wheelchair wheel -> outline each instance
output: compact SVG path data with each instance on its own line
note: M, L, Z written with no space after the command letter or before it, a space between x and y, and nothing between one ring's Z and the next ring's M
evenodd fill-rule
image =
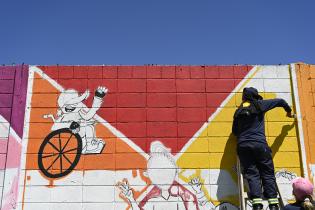
M71 172L75 167L80 159L82 148L82 140L79 134L74 134L70 129L66 128L62 128L54 131L49 134L44 140L41 145L38 154L38 164L39 168L44 175L50 178L59 178L65 176Z

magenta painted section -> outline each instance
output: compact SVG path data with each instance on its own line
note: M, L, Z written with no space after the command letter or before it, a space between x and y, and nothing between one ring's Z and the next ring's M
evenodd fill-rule
M14 80L9 80L3 79L5 80L1 80L0 87L0 93L3 94L8 94L13 93L14 85Z
M0 138L0 154L6 153L7 145L7 139L4 139Z
M19 172L16 177L15 175L10 191L6 194L4 195L3 202L4 202L2 206L2 210L9 210L16 209L18 194L18 188Z
M11 119L11 125L14 129L17 134L22 138L23 133L24 121L25 110L26 102L27 89L28 77L28 66L23 65L18 68L17 68L15 77L14 98L13 103L13 107Z
M20 166L21 154L21 149L22 149L21 145L18 141L17 139L16 139L12 136L10 136L9 139L9 145L8 149L7 158L6 168L18 168Z
M0 154L0 170L6 169L5 168L6 154Z
M22 148L21 139L23 134L24 120L27 93L28 73L28 66L22 65L18 66L0 67L0 112L1 122L0 131L4 137L0 139L0 170L4 170L3 188L1 189L0 194L2 198L0 205L1 210L7 210L16 209L16 205L18 196L18 183ZM9 132L7 137L8 130Z
M0 107L3 108L11 108L12 104L12 97L13 95L11 94L3 93L1 94L0 95Z
M21 140L14 132L12 127L8 138L0 138L0 170L5 170L5 174L10 174L9 176L5 176L4 186L3 193L2 201L2 205L1 210L9 210L16 209L16 207L18 196L18 182L20 175L20 171L21 155L22 149ZM4 122L1 132L5 132L8 130L10 125L6 122ZM8 169L11 172L7 173Z
M26 100L27 89L28 75L28 65L21 65L19 66L0 67L0 114L10 123L12 127L18 135L22 138L24 119Z
M15 66L11 67L12 66L8 66L4 67L0 67L0 78L3 79L14 79L14 75L15 71L13 70L15 70Z
M9 108L0 108L0 115L6 119L6 120L9 119L10 119L11 111L11 107Z

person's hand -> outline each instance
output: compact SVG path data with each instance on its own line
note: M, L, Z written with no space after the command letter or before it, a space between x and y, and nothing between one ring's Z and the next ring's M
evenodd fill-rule
M108 91L109 90L105 87L98 87L95 92L95 96L100 98L104 98Z
M193 189L194 189L197 194L201 192L202 185L198 177L194 178L189 182L189 184Z
M290 118L296 118L296 115L291 112L287 112L287 115L286 116Z
M126 198L130 201L133 201L134 199L133 192L129 185L128 181L125 179L122 181L117 183L117 187L121 190L120 196L121 195Z
M75 134L79 132L80 130L80 124L77 122L73 121L70 126L70 128L73 134L74 133Z

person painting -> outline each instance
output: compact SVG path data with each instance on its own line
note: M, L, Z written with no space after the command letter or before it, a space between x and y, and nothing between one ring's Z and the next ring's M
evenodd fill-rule
M315 210L315 204L313 200L313 193L314 187L309 180L300 177L298 178L297 178L292 181L293 193L296 199L296 201L295 203L286 205L283 209L284 210Z
M239 108L235 112L233 122L232 132L237 138L237 151L243 170L244 176L248 181L250 193L249 197L252 201L253 206L253 210L258 210L263 209L261 184L262 182L264 193L264 197L268 199L269 207L270 210L275 210L279 209L277 196L276 183L276 179L274 173L274 167L271 150L267 143L265 133L264 116L266 112L276 107L283 107L287 113L287 117L292 117L291 109L287 102L283 99L275 99L263 100L262 96L259 95L257 89L251 87L243 88L242 102Z

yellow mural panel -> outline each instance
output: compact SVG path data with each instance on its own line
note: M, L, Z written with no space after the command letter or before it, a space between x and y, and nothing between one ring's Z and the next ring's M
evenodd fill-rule
M208 137L209 136L221 137L224 136L229 136L231 132L231 122L214 122L212 123L207 128Z
M226 152L232 152L231 149L235 149L236 147L236 139L232 136L230 137L210 137L208 138L209 144L209 151L214 152L222 152L226 150L228 151Z
M291 124L287 124L283 122L266 122L266 124L265 124L267 129L266 136L278 136L284 134L287 136L289 136L293 137L297 136L296 131L296 127L292 126L289 125Z
M223 108L219 108L218 110L220 113L220 117L216 117L212 122L228 122L231 128L231 124L233 120L233 116L235 111L235 106L234 108L230 107L225 107Z
M203 153L205 152L209 152L209 138L205 137L199 137L198 139L200 140L196 141L192 142L192 143L189 148L190 149L184 152L190 153L188 152L199 152Z
M210 153L210 168L213 169L226 169L228 170L232 169L233 165L235 165L236 161L236 155L235 151L231 151L228 153Z
M267 137L267 141L273 152L281 151L283 152L287 151L294 152L299 152L299 145L297 137L296 137L279 136L275 137Z
M289 168L291 167L295 168L300 167L301 163L300 159L299 154L298 152L280 152L276 153L273 159L274 163L275 166L280 167Z
M188 169L203 168L205 169L209 168L210 164L209 163L209 153L184 153L178 160L177 162L178 166L182 169Z

